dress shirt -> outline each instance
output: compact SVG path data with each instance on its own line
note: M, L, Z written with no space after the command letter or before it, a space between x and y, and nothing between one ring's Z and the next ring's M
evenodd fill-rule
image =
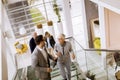
M44 48L40 48L39 46L36 47L40 50L44 57L47 62L48 62L47 55L47 54Z

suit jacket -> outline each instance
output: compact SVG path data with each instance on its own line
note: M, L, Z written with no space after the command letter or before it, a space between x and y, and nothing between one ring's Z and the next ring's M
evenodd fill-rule
M54 57L53 57L49 54L47 52L45 48L45 50L47 54L47 62L45 59L43 55L40 50L36 47L32 55L32 66L35 70L36 77L38 77L40 79L50 78L50 73L47 72L47 68L50 68L50 63L49 58L52 59L54 59Z
M70 53L73 53L73 50L70 42L66 41L64 45L64 55L63 52L63 46L62 46L58 43L56 43L54 49L56 52L57 54L57 52L61 52L63 54L59 57L58 58L58 63L64 63L62 62L67 63L71 63Z
M31 38L30 42L29 43L30 48L31 52L31 54L34 50L36 46L36 44L34 38Z
M52 48L54 48L55 42L54 38L52 37L54 36L50 36L49 41ZM45 40L47 44L47 48L48 46L47 37Z

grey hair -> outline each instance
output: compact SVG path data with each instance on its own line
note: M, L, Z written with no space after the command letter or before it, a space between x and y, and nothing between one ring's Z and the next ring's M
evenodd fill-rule
M61 38L65 39L65 34L59 34L58 38Z

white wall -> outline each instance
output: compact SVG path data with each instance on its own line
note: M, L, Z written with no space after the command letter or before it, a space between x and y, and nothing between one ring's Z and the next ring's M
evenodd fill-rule
M100 0L99 3L101 5L105 7L106 8L111 9L109 10L113 11L117 13L120 13L120 0Z
M117 13L105 8L105 21L106 35L106 42L107 48L114 49L120 49L120 43L119 45L120 41L120 36L119 38L120 30L120 14L117 14Z
M15 41L12 31L9 20L8 19L8 18L4 5L2 5L2 16L5 18L2 18L2 23L3 23L1 27L2 31L2 35L4 32L9 32L9 34L10 34L12 38L11 39L7 39L3 37L2 38L2 54L4 55L3 58L4 59L2 64L4 69L5 68L7 67L7 69L5 70L8 70L4 72L8 72L3 75L6 76L6 79L1 79L4 80L12 80L13 76L14 76L16 71L14 59L14 51L15 53L13 46L14 41ZM6 59L7 63L4 62Z
M1 54L1 20L2 22L1 17L1 12L2 14L1 9L1 0L0 2L0 52ZM1 70L2 66L0 66L0 80L2 80L2 70L1 72L2 68ZM3 55L0 54L0 65L2 65L2 60L1 62L2 57L1 56Z
M2 47L2 80L8 80L8 75L7 62L7 57L6 53L8 52L6 52L5 43L3 37L3 35L1 35L2 41L2 45L1 43Z

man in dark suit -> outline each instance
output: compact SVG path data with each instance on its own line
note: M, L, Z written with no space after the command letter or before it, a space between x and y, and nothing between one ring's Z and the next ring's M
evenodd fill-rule
M55 61L57 59L55 58L49 54L48 53L45 47L45 42L42 35L40 35L36 37L35 40L35 41L37 45L34 51L33 50L32 59L32 66L35 70L36 76L37 77L41 80L51 80L51 76L50 73L52 70L50 67L50 63L49 59L51 59Z
M30 40L29 44L31 52L31 54L34 50L36 46L35 39L37 37L37 33L35 32L34 31L32 38Z

